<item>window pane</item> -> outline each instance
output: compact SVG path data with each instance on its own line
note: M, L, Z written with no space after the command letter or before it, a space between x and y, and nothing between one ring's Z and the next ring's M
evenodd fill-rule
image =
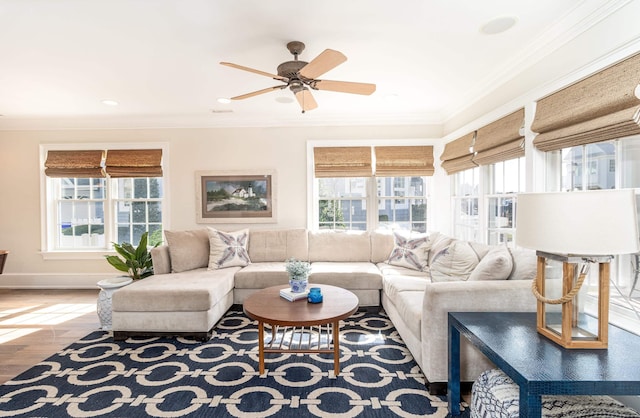
M640 188L640 136L636 136L634 137L626 138L620 142L620 158L621 188Z
M582 161L583 147L581 146L576 147L566 148L562 150L562 179L561 186L563 191L582 190Z
M149 181L149 197L151 198L155 198L155 199L163 197L162 182L162 178L150 178Z
M135 178L134 180L133 178L134 186L134 198L142 199L146 199L148 196L147 183L147 179L145 178Z
M146 223L146 202L133 202L132 205L132 222L137 223Z
M162 220L161 203L159 202L149 202L147 206L148 208L148 221L151 222L161 222Z
M599 143L586 145L587 165L587 184L589 190L611 189L615 188L615 151L613 142L603 142Z
M131 243L131 231L129 225L124 225L126 226L118 226L117 231L117 242L120 243L127 242Z

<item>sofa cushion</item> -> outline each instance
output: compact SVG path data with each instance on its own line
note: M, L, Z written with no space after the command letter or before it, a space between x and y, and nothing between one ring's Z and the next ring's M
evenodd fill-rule
M284 262L260 262L256 263L252 263L243 268L235 274L235 287L239 289L260 289L278 285L288 285L288 275L286 271Z
M311 266L311 272L309 276L310 287L314 284L323 284L336 286L346 288L351 290L358 289L382 289L382 275L379 270L373 263L367 262L314 262Z
M160 312L183 311L207 311L225 297L234 288L234 274L241 268L236 267L212 271L204 268L193 270L187 272L157 275L138 280L127 286L118 289L114 292L112 300L112 307L114 311L129 312Z
M409 268L414 270L423 271L428 264L429 251L431 248L431 242L428 234L404 234L397 232L393 232L394 242L394 246L389 256L388 263L392 265Z
M467 279L478 264L479 260L476 253L467 241L454 240L451 244L447 246L434 255L430 267L431 276L433 282L444 281L463 281Z
M209 246L209 237L207 229L203 229L182 231L175 231L165 230L164 233L168 248L171 261L171 272L181 272L191 270L208 266L210 249Z
M390 254L394 247L394 241L392 231L388 230L381 230L372 232L370 236L371 244L371 262L377 263L386 262L388 259Z
M327 231L314 231L309 233L309 262L319 261L336 262L366 262L370 261L371 252L370 245L370 238L368 233L359 232Z
M495 246L483 257L470 275L468 280L503 280L508 278L513 268L513 261L509 249L505 246Z
M386 262L382 262L376 264L378 268L381 272L383 276L413 276L417 277L430 278L429 269L428 265L423 271L419 271L403 267L391 265Z
M434 232L430 235L431 247L429 254L429 265L431 265L435 256L450 245L455 239L446 235L442 234L438 232Z
M519 248L508 248L513 258L513 269L508 279L513 280L532 280L536 277L537 269L537 257L534 250Z
M237 266L246 266L251 262L247 251L247 247L249 238L249 230L247 229L231 232L225 232L217 230L213 228L208 228L208 232L210 245L210 252L209 256L208 269L212 270L222 268Z
M391 301L398 312L403 319L405 324L409 330L415 337L417 340L421 340L421 331L423 316L423 307L424 291L419 291L402 291L397 293L397 297ZM446 365L446 357L444 361Z
M251 230L248 248L249 256L252 263L261 262L273 262L284 261L292 257L298 260L308 260L308 232L304 229L289 229L285 230Z
M383 290L387 297L394 301L398 298L400 292L415 291L423 292L430 281L428 277L408 276L383 276Z

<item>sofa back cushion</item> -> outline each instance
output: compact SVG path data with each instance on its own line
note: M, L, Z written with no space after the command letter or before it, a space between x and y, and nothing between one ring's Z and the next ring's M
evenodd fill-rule
M512 271L513 267L513 260L508 248L504 245L497 245L492 247L484 257L480 261L468 278L469 281L480 280L503 280L508 278Z
M394 247L394 239L391 231L375 231L370 234L371 246L371 261L375 263L379 263L387 261Z
M536 252L533 250L521 248L508 248L513 258L513 268L508 280L532 280L536 277L537 267L537 259Z
M370 261L371 253L371 243L369 234L365 232L320 231L309 231L309 262L321 261L334 262L361 262Z
M175 231L165 230L164 233L171 260L171 271L175 273L191 270L208 266L210 249L207 229L197 229L199 230Z
M290 229L286 230L251 230L248 249L250 258L253 263L260 262L282 262L292 257L296 259L305 261L309 259L308 244L308 235L306 229Z

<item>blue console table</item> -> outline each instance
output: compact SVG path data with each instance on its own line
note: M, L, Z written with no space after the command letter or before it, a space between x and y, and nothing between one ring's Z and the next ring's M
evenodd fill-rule
M520 417L541 417L541 395L553 394L564 395L635 395L640 394L640 336L609 325L609 349L565 349L536 332L536 313L457 312L448 314L449 358L448 401L451 416L460 415L460 334L464 336L520 387Z

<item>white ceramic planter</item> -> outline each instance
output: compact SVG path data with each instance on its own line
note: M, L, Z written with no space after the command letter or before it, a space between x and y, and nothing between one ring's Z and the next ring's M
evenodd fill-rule
M112 329L112 296L114 291L119 288L129 284L134 280L129 277L118 277L99 281L97 284L101 289L98 296L97 305L97 312L101 325L101 329L107 331Z

